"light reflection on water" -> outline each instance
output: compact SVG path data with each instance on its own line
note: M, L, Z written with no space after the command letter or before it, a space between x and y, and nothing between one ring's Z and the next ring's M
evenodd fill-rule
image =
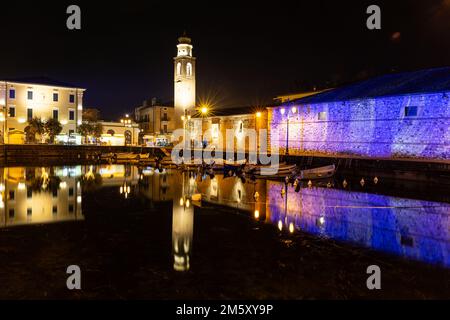
M450 267L450 204L328 188L302 188L297 193L292 187L286 188L282 182L258 180L254 182L243 182L239 179L217 176L213 179L207 178L201 181L190 174L171 171L158 172L152 168L139 168L127 165L96 165L84 166L33 168L16 167L0 169L0 227L12 227L17 225L84 220L83 211L89 212L88 203L83 205L83 194L101 192L103 188L116 188L118 197L123 199L144 198L157 202L172 203L172 236L173 268L177 271L189 270L192 250L196 249L193 242L194 218L197 203L191 197L201 192L203 202L210 206L221 206L238 209L257 221L269 223L287 236L300 230L318 236L331 238L421 261Z

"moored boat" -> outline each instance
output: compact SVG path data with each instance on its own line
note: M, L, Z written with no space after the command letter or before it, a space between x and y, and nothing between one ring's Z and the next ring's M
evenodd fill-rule
M303 180L310 180L328 178L333 176L336 170L335 165L333 164L331 165L325 166L311 169L301 170L299 175L297 177L298 179Z

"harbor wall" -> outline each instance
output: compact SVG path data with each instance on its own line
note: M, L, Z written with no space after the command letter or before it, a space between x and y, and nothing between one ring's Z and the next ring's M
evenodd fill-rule
M421 94L371 98L358 100L340 101L312 104L302 104L288 103L278 107L269 108L268 120L271 144L277 143L280 147L280 153L285 154L287 148L289 155L339 156L372 158L395 159L450 160L450 92L443 93Z

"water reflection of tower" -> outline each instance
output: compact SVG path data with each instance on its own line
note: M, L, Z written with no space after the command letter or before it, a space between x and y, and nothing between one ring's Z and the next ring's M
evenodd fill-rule
M187 271L190 267L190 256L192 247L194 216L194 210L192 202L192 195L195 189L195 180L193 177L189 177L189 173L183 172L182 175L182 183L177 185L174 189L173 206L172 240L174 259L174 271Z

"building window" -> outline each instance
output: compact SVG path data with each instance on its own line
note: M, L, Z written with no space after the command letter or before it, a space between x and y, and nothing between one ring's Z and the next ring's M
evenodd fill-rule
M14 117L16 116L15 107L9 107L9 117Z
M70 94L69 97L69 101L70 103L74 103L75 101L75 95L74 94Z
M57 109L54 109L53 112L53 119L54 119L58 120L59 112Z
M10 89L9 92L9 98L11 99L15 99L15 89Z
M187 63L186 68L186 70L187 76L191 76L192 74L192 65L191 63Z
M75 111L73 110L69 110L69 120L75 120Z
M15 198L15 192L13 191L9 191L9 200L14 200Z
M32 189L31 188L27 188L27 198L32 198Z
M164 133L167 133L167 126L165 123L163 126Z
M181 64L179 61L177 64L177 75L181 75Z
M55 205L53 205L52 209L52 213L55 214L57 214L57 206Z
M53 100L54 102L58 102L59 95L57 94L59 93L53 93Z
M27 91L27 99L29 100L33 100L33 91Z
M238 129L239 133L243 133L243 123L241 120L239 123L239 131Z
M30 120L33 118L33 109L31 108L27 108L27 119Z
M404 112L405 117L413 117L417 116L417 106L408 106L410 107L405 107L405 114Z
M327 113L323 111L324 112L319 112L318 116L318 120L327 120Z
M69 212L69 213L73 213L74 209L74 205L73 204L69 204L68 208Z
M27 208L27 216L31 216L32 214L32 208Z
M74 190L71 186L71 188L69 188L69 197L72 197L74 194Z
M9 209L9 218L12 219L14 218L15 214L15 210L13 209Z

